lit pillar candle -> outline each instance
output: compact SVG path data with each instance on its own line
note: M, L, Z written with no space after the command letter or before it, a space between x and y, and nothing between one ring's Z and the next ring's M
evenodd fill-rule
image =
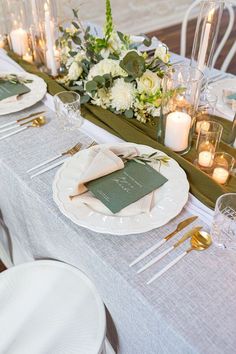
M46 2L44 6L45 14L45 31L46 43L48 55L46 55L47 65L47 67L51 69L51 72L52 76L56 76L57 74L56 62L55 58L54 47L53 37L54 38L52 25L51 24L49 8Z
M191 126L191 117L187 113L181 112L172 112L167 115L166 120L165 136L164 143L165 145L174 151L179 152L186 150L188 148L189 134Z
M207 21L201 43L200 50L199 48L198 61L197 66L200 71L204 71L207 52L208 47L210 38L210 33L212 24L212 20L214 15L214 10L211 10L209 13Z
M19 55L21 56L25 54L27 52L28 48L28 39L27 32L21 28L11 31L10 36L13 51Z
M54 56L56 64L57 71L60 67L60 54L58 50L54 48ZM49 59L50 57L48 49L46 52L46 60L48 69L52 70L50 63L50 59Z
M224 184L226 183L229 176L229 172L224 168L220 167L216 167L213 172L212 177L214 180L220 184Z
M214 155L212 152L208 151L203 151L199 153L198 157L198 161L199 165L203 166L204 167L211 167L213 165L213 161Z

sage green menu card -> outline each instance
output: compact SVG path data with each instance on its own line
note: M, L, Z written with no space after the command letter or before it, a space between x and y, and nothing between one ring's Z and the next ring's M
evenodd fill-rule
M8 81L2 81L0 79L0 101L7 98L24 94L30 92L30 89L26 86L24 84L18 83L12 83Z
M116 171L108 175L87 183L86 185L89 191L98 199L110 210L115 214L127 206L135 202L151 192L162 186L163 184L167 182L167 179L148 164L141 164L134 161L128 161L125 165L124 169Z

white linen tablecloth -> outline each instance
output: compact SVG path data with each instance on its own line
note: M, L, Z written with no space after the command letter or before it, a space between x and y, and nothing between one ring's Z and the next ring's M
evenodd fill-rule
M14 137L0 142L0 206L5 224L8 228L14 247L14 242L20 245L29 258L53 258L72 264L85 272L92 280L98 289L108 310L108 334L117 352L124 354L176 354L180 353L223 354L234 353L236 345L236 303L235 299L236 281L236 270L235 253L219 251L213 247L203 253L193 252L152 285L147 286L146 281L158 270L173 258L173 254L140 275L136 275L137 268L129 268L128 264L138 255L173 230L180 221L189 216L191 212L200 216L202 220L194 223L190 227L200 224L209 229L207 224L211 219L210 211L192 197L184 210L175 219L165 226L147 233L127 236L115 236L95 233L74 224L60 213L52 198L52 186L55 170L51 171L32 180L26 175L26 170L79 141L86 147L93 140L102 143L119 141L119 139L86 121L80 132L65 133L59 129L54 112L46 107L49 123L39 130L28 130ZM43 102L17 114L0 117L0 122L4 123L15 117L20 117L32 112L42 110ZM18 66L7 58L1 50L0 57L0 71L17 70ZM48 94L44 102L47 106L51 106L51 98ZM177 250L176 255L188 246L184 245Z

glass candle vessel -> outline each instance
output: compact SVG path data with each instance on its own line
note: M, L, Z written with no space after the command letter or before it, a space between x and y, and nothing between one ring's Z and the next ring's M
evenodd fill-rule
M210 116L215 114L215 112L217 101L217 96L209 92L205 91L200 97L200 101L198 107L196 115L196 131L197 135L199 133L201 124L205 124L207 128L208 122L206 121L210 120Z
M215 245L221 248L226 249L236 249L236 193L229 193L223 195L217 199L211 231L212 238Z
M233 169L235 163L235 159L230 154L223 152L219 152L215 153L213 165L212 170L212 178L218 183L223 185L227 183L228 180Z
M196 149L197 147L197 158L196 163L201 169L206 170L206 171L211 169L213 165L214 160L214 156L221 138L222 134L223 128L220 124L213 121L208 121L207 124L201 124L199 134L198 132L197 144Z
M46 0L42 1L30 0L30 10L32 14L33 22L30 28L34 56L34 60L38 66L44 66L47 72L53 76L57 76L58 70L60 67L60 54L58 49L56 45L56 40L58 37L58 29L59 25L58 22L57 5L57 1L53 0Z
M198 18L195 34L192 52L191 59L191 66L196 67L205 74L207 74L207 69L210 70L213 64L213 58L215 51L219 29L220 23L222 16L225 2L220 0L206 0L202 2L201 9Z
M8 25L9 41L10 49L20 56L24 56L25 54L29 52L30 48L29 39L28 34L29 36L29 28L30 24L29 19L27 8L27 0L21 0L20 1L14 0L3 0L3 2L8 21Z
M201 87L203 78L203 74L197 69L180 65L176 65L167 70L163 80L162 86L163 92L162 97L160 118L158 124L158 141L160 142L174 151L182 155L186 154L189 150L191 146L193 129L195 121L196 110L198 105Z

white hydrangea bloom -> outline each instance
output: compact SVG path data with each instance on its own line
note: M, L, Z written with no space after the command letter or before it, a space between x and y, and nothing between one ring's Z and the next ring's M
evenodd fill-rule
M99 106L105 109L109 107L110 105L110 94L109 90L102 88L97 91L91 102L92 102L92 104Z
M103 59L97 64L92 67L89 72L88 77L88 81L92 80L95 76L102 76L106 74L111 74L112 77L119 76L123 76L123 77L127 76L127 73L120 67L119 62L118 60L108 59Z
M135 95L136 91L134 85L131 83L125 82L123 78L118 78L120 79L115 80L114 85L111 89L111 106L118 111L123 111L127 110L131 108L135 100Z

